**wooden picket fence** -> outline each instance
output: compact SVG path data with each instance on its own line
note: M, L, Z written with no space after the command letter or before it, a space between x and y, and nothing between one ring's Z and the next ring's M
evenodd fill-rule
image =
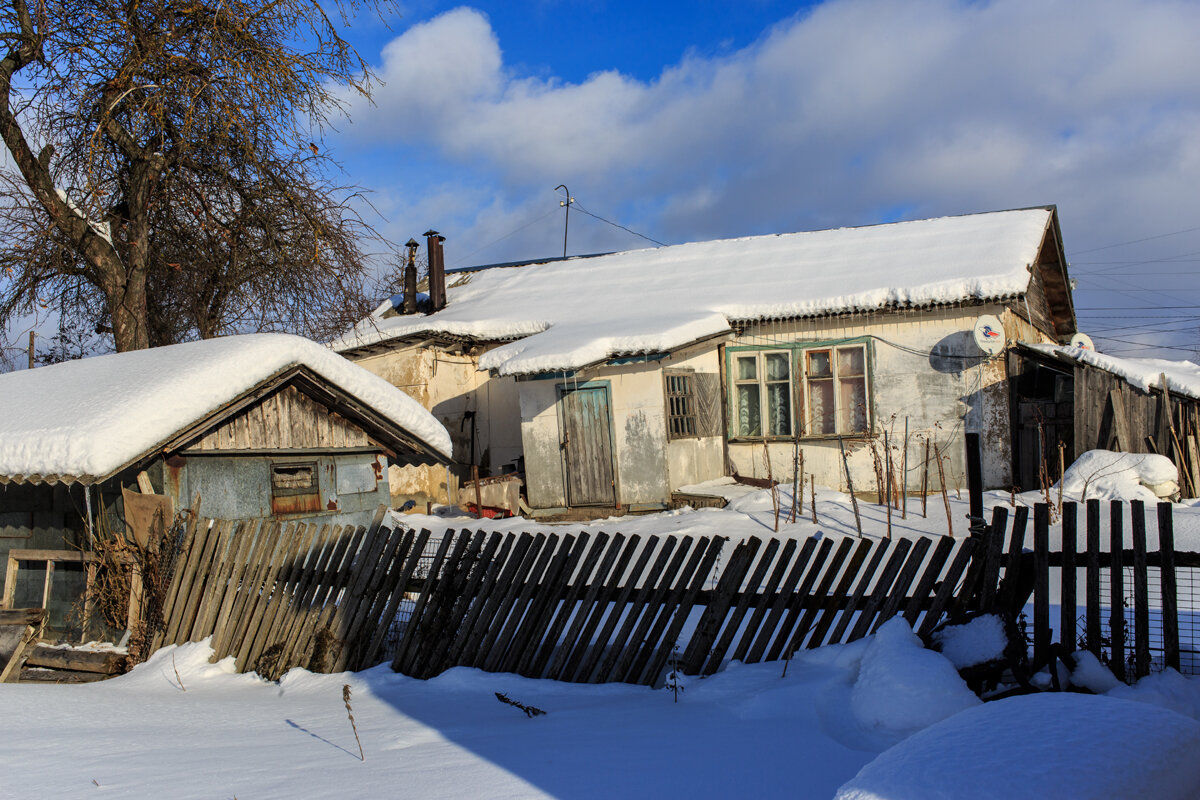
M1032 639L1034 664L1046 663L1055 643L1066 652L1085 648L1106 663L1120 680L1142 678L1157 666L1195 672L1195 662L1181 662L1181 626L1186 634L1194 633L1193 599L1180 589L1180 574L1200 567L1200 553L1176 551L1171 504L1161 502L1156 509L1157 541L1148 541L1146 508L1140 500L1129 503L1128 521L1123 501L1108 502L1108 538L1102 542L1102 505L1097 499L1086 502L1083 538L1080 542L1078 505L1064 502L1061 511L1061 548L1050 549L1051 506L1041 503L1034 507L1031 549L1026 533L1030 509L1016 508L1011 528L1005 529L1006 508L997 508L984 550L984 568L979 606L986 609L994 606L1018 614L1032 595ZM1059 605L1059 620L1051 620L1051 606ZM1050 579L1054 570L1058 570L1057 594Z
M652 685L658 681L693 611L700 614L691 636L676 655L681 672L711 675L728 657L745 662L780 659L802 648L861 638L898 613L914 624L924 611L923 631L932 628L943 613L958 606L955 588L970 566L976 540L925 537L895 541L814 536L803 540L750 537L738 543L726 564L716 570L726 539L722 537L647 537L600 534L492 534L465 532L444 536L393 659L394 670L424 678L458 665L557 680L594 683L619 681Z
M154 646L200 640L211 635L216 657L235 656L238 671L252 669L273 678L295 665L321 672L360 669L382 660L387 627L379 622L394 617L430 532L381 527L382 509L370 527L288 524L264 520L243 521L195 519L187 525L179 542L162 608L162 626L154 640Z

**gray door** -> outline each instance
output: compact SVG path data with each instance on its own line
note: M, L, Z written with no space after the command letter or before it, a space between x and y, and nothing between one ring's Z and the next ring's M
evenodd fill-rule
M577 388L561 387L560 392L563 437L562 444L566 477L568 505L573 506L598 505L615 506L616 500L612 452L610 409L606 387Z

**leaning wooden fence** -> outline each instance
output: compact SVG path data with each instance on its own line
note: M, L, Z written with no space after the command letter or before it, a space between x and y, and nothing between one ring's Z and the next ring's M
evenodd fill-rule
M1181 627L1189 639L1194 630L1191 599L1179 580L1200 565L1200 553L1176 551L1171 503L1159 503L1155 515L1157 537L1149 538L1145 504L1138 500L1127 504L1111 500L1104 520L1100 500L1088 500L1082 532L1076 503L1063 503L1060 522L1061 544L1057 549L1050 548L1052 507L1041 503L1034 507L1032 541L1027 540L1028 508L1016 508L1011 530L994 523L985 546L982 608L997 606L1018 614L1032 597L1032 639L1034 663L1046 663L1055 642L1066 652L1085 648L1107 664L1118 678L1125 680L1146 676L1155 666L1194 671L1196 663L1181 660ZM1058 605L1058 620L1052 619L1051 608ZM1007 512L1001 507L994 512L1001 517Z

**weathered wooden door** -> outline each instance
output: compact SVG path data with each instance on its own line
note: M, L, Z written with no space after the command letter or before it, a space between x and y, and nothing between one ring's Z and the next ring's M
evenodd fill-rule
M561 387L560 394L562 441L568 505L573 506L601 505L614 506L616 501L610 409L607 389L603 387Z

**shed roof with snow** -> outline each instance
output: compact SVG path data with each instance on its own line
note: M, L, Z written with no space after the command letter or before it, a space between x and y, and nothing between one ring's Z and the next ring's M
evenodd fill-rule
M429 412L400 390L317 343L287 334L257 334L221 338L96 357L0 375L0 482L96 483L151 457L192 444L253 403L286 386L296 387L364 430L382 447L419 463L447 462L452 454L448 432Z
M576 369L614 357L661 352L728 332L740 322L1014 299L1027 293L1036 266L1043 265L1040 277L1045 293L1062 312L1056 322L1068 336L1074 325L1054 207L1040 207L852 228L740 238L461 271L447 274L447 307L432 314L400 315L390 299L332 345L340 352L359 350L386 342L439 335L475 341L505 342L481 356L480 368L513 375ZM1042 263L1042 254L1053 250L1050 267Z
M1200 366L1190 361L1143 358L1118 357L1074 346L1021 343L1023 347L1066 363L1088 365L1116 375L1144 392L1149 392L1152 388L1163 389L1163 378L1170 392L1194 399L1200 399Z

